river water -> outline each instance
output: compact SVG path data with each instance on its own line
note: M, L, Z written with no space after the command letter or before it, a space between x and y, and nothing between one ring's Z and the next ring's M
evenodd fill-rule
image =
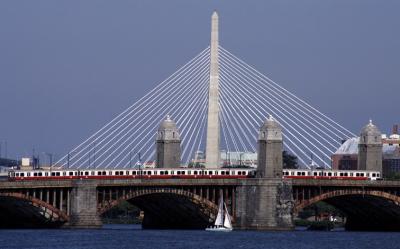
M65 230L61 229L55 230L0 230L0 249L7 249L101 249L128 249L132 248L139 249L178 249L182 248L193 249L207 248L220 249L246 248L251 249L352 249L360 248L365 249L383 249L400 248L400 233L356 232L322 232L302 231L278 232L234 231L230 233L222 233L193 230L142 230L136 225L106 225L103 229L93 230Z

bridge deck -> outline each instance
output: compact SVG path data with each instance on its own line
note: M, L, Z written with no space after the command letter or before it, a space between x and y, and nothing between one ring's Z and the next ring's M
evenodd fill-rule
M95 185L100 187L105 186L173 186L213 186L236 185L240 185L243 180L235 179L110 179L108 180L86 180L84 181L91 182ZM82 180L64 180L60 181L54 180L49 181L8 181L0 182L0 189L10 189L33 188L68 188L74 186Z
M329 180L307 179L293 179L292 182L293 186L322 186L326 187L330 186L357 187L400 187L400 181L389 181L385 180L379 181L371 181L349 180Z
M179 186L202 186L209 185L207 186L240 185L245 185L259 180L253 179L110 179L106 180L87 180L100 187L103 186ZM378 181L332 180L304 179L293 179L284 181L291 182L293 186L318 186L325 187L332 186L355 187L400 187L400 181ZM0 189L10 189L33 188L69 188L80 182L82 180L59 180L61 181L53 180L49 181L0 181Z

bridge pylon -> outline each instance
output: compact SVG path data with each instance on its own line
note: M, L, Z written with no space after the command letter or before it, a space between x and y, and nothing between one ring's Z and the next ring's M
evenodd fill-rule
M215 168L220 166L220 142L219 105L219 63L218 52L219 40L218 36L219 28L218 29L219 21L218 15L215 10L212 15L211 22L211 38L210 61L210 79L209 84L208 103L207 126L206 149L206 168Z

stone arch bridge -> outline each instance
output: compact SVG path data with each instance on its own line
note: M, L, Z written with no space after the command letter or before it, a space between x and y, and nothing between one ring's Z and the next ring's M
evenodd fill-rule
M217 211L218 199L223 196L233 220L234 226L238 229L252 229L285 230L293 228L293 216L302 209L319 201L324 201L342 210L347 216L346 228L350 230L400 230L400 181L373 181L305 180L283 180L265 178L240 180L236 179L215 180L207 179L185 179L154 180L146 179L114 180L37 181L11 182L6 181L0 182L0 224L4 227L38 227L95 228L101 226L100 216L124 200L128 201L143 210L145 214L143 228L185 228L189 229L204 228L214 221Z

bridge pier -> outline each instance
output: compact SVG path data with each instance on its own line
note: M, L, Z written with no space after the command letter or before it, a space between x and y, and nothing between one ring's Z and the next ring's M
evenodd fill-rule
M102 226L102 222L97 212L97 193L96 189L97 185L94 181L83 180L78 180L73 183L73 187L71 193L69 197L70 209L70 217L69 221L63 226L66 228L99 228Z
M292 218L294 203L292 193L292 186L290 182L274 178L260 178L258 179L249 179L242 182L241 186L238 186L236 194L236 210L235 214L236 218L235 229L251 230L290 230L294 229L293 216Z

